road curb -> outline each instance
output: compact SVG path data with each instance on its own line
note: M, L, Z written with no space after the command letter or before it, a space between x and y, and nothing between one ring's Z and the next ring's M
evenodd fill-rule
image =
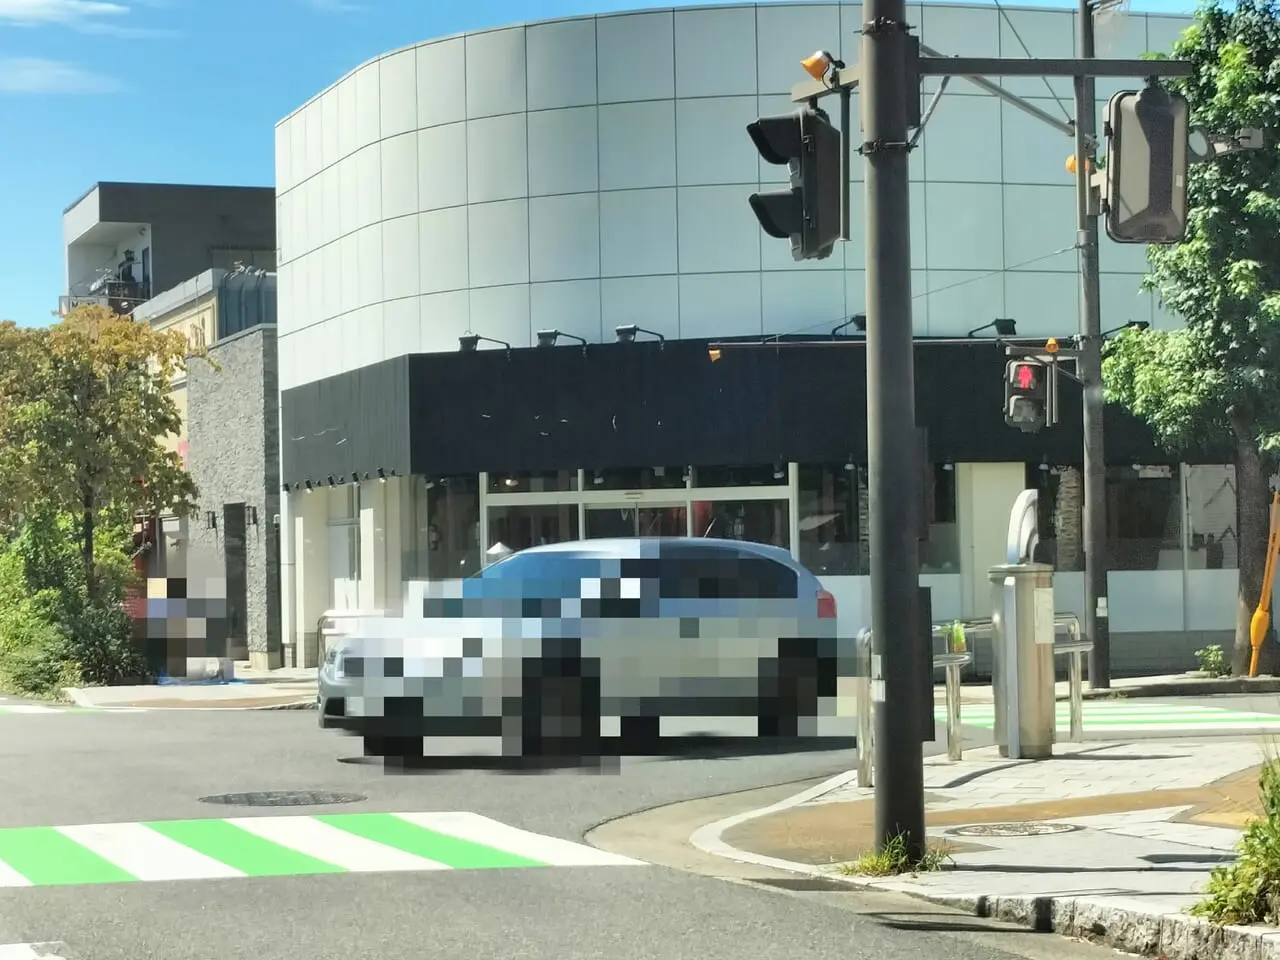
M1135 686L1083 691L1084 699L1118 699L1243 694L1269 694L1280 693L1280 677L1251 678L1240 678L1210 679L1157 683Z
M121 704L97 704L79 688L63 688L60 692L63 701L85 709L105 711L120 709L131 711L143 710L154 711L178 711L182 712L207 711L233 712L238 711L317 710L315 696L282 703L274 703L249 706L222 707L216 706L151 706L144 702Z
M825 866L820 867L757 854L730 846L722 838L723 833L740 824L801 805L819 797L856 778L856 773L844 773L772 805L725 818L699 828L689 837L689 843L702 852L737 862L847 883L855 888L899 893L985 919L996 920L1040 932L1085 939L1125 952L1168 960L1202 960L1210 956L1226 960L1269 960L1280 957L1280 928L1222 926L1185 914L1160 914L1085 898L1039 896L1023 897L953 895L935 892L907 880L851 877Z

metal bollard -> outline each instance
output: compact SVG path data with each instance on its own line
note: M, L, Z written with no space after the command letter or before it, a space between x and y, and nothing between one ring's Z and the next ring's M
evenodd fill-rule
M963 759L963 747L961 735L961 668L972 660L972 653L948 653L935 656L933 662L935 669L941 667L945 669L946 694L946 723L948 758L954 762Z
M862 629L856 639L857 660L856 673L857 719L858 723L857 744L858 753L857 782L859 787L867 788L873 786L874 732L874 707L872 701L872 639L870 630Z

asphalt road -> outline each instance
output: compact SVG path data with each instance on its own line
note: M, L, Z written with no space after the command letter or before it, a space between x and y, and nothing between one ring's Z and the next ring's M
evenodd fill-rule
M60 941L67 960L181 960L379 958L640 958L720 960L806 960L812 958L911 960L923 955L979 960L1033 957L1039 960L1097 960L1111 951L965 919L893 897L767 888L659 865L312 875L0 888L0 944ZM360 757L360 741L317 730L313 712L156 711L143 713L0 714L0 835L5 828L366 811L470 811L525 830L578 842L595 824L636 811L689 799L796 781L795 790L851 766L849 751L705 755L625 761L615 773L554 772L531 776L464 768L424 775L394 775ZM215 806L199 799L218 793L327 789L362 794L367 800L339 807L264 808ZM748 795L739 801L743 810L761 806Z

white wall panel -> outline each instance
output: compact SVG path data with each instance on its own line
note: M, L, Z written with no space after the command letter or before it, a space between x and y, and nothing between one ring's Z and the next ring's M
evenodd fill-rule
M838 50L840 34L840 9L838 5L760 4L755 9L758 41L756 50L758 91L763 94L788 94L797 80L800 61L820 49ZM856 60L857 56L845 59Z
M927 331L930 336L962 337L971 330L989 323L995 318L1008 316L1005 306L1003 277L1001 273L986 271L946 271L929 269L927 273L927 306L928 314ZM922 329L918 313L913 322L917 330ZM919 298L914 304L918 307L921 302Z
M470 329L470 294L463 290L422 296L419 300L419 337L420 349L427 352L458 351L458 337Z
M746 126L757 118L758 97L713 97L676 101L676 136L677 181L682 186L721 184L745 184L754 186L759 181L759 155L746 132Z
M356 212L356 227L361 228L376 223L382 217L381 198L381 143L374 143L360 150L355 156L355 174L357 201Z
M676 179L675 118L674 103L669 100L601 106L599 110L599 142L600 186L602 190L632 189L675 185Z
M417 57L414 48L383 57L379 62L380 136L385 139L417 129Z
M1007 58L1067 58L1075 56L1075 18L1073 10L1032 10L1013 8L1004 11L999 24L1000 56ZM1048 80L1030 77L1001 78L1000 83L1012 93L1025 97L1042 97L1056 95L1062 98L1067 110L1072 110L1072 81L1068 78L1053 78Z
M991 96L952 96L950 86L927 124L928 149L924 158L925 176L929 181L950 181L984 183L1000 183L1002 178L1001 157L1001 101Z
M598 278L600 274L599 196L595 193L533 198L528 201L529 217L529 260L530 280L534 282ZM596 323L598 327L598 304Z
M1151 322L1154 316L1152 296L1141 290L1141 276L1130 274L1104 274L1100 277L1101 321L1103 331L1119 327L1131 321L1140 322Z
M466 39L466 106L468 119L473 119L522 112L526 109L526 38L523 26L468 35Z
M1147 18L1145 14L1124 12L1119 15L1098 17L1095 21L1095 38L1096 56L1104 58L1139 58L1151 49L1147 39ZM1136 89L1141 87L1141 83L1135 83L1132 79L1099 77L1096 83L1096 93L1099 99L1108 100L1114 93L1124 89Z
M1073 186L1074 180L1065 168L1067 157L1074 152L1074 141L1045 123L1002 101L997 101L1001 113L1002 151L994 156L984 150L993 162L1001 162L1004 183L1040 184ZM1071 98L1064 99L1061 105L1052 99L1028 98L1036 107L1064 120L1071 118L1074 107Z
M536 196L593 191L599 188L599 155L597 107L543 110L529 114L527 127L529 195Z
M355 87L355 97L356 149L377 142L381 136L381 116L379 76L380 64L377 60L363 67L354 75Z
M917 34L921 41L948 56L1000 57L1000 12L994 5L981 7L963 6L946 3L934 4L924 4L920 9ZM954 94L964 96L976 94L977 89L954 78L948 86L943 102ZM940 78L925 78L921 88L925 94L932 94L938 87Z
M669 339L680 337L679 320L679 284L676 275L609 278L601 281L601 307L602 329L605 333L605 339L619 326L633 324L655 332Z
M359 161L356 155L348 155L338 162L335 168L337 177L339 200L338 210L339 224L339 237L351 233L360 228L360 205L361 197L368 185L361 185Z
M514 200L485 204L474 204L469 207L468 241L470 282L473 287L492 286L508 284L524 284L529 282L528 200Z
M310 177L314 176L323 167L323 139L322 108L319 101L313 101L303 110L306 121L305 147L306 145L305 176Z
M383 303L373 303L341 317L341 360L343 371L357 370L382 360L384 356L383 327Z
M716 337L762 333L761 275L757 272L733 274L683 274L680 278L681 338Z
M1074 187L1068 184L1054 186L1009 185L1004 188L1003 207L1004 263L1008 269L1025 269L1037 271L1076 271L1077 259L1073 248L1064 253L1054 253L1074 246L1076 235L1075 223L1076 199Z
M341 312L341 304L343 296L342 263L342 247L337 241L321 247L317 252L319 262L318 297L313 298L312 305L316 320L327 320Z
M467 90L466 85L466 41L462 37L423 44L417 48L416 98L417 106L417 125L421 128L459 122L466 119Z
M1003 191L999 184L927 183L926 188L927 256L929 269L958 270L1001 270L1005 264L1002 223Z
M590 343L598 343L604 340L612 341L614 337L611 329L608 338L602 337L600 281L596 280L577 280L561 282L533 283L530 287L530 329L535 333L540 330L555 329L584 338ZM565 339L561 344L567 347L575 346L575 342Z
M307 107L294 116L289 125L291 166L291 187L295 186L306 178L310 172L307 166L308 160L306 146Z
M530 289L528 284L521 284L470 289L469 329L476 333L509 343L515 348L532 346L530 320ZM456 336L453 340L453 349L457 349Z
M633 101L669 99L675 95L675 59L674 18L672 11L597 17L597 55L599 63L608 65L610 69L599 71L598 87L600 104Z
M419 248L419 219L417 214L384 221L381 226L382 234L381 263L382 269L382 297L387 300L418 296L420 289L419 269L420 263Z
M1063 337L1075 334L1079 329L1080 280L1077 273L1057 272L1010 271L1004 274L1005 302L1005 315L1017 321L1018 336L1041 337Z
M357 308L359 304L360 282L360 253L357 233L353 232L342 236L337 242L341 267L341 299L333 315L349 312Z
M402 299L387 301L383 306L383 347L386 356L391 357L419 353L422 349L422 343L420 321L420 297L415 295Z
M281 339L300 325L294 305L294 291L297 281L296 277L297 273L296 266L292 262L279 264L277 271L277 313L278 335Z
M331 88L319 97L322 139L320 163L322 168L332 167L342 156L341 120L337 88Z
M597 103L596 23L593 17L534 25L527 27L526 37L528 66L528 110L537 111ZM613 69L612 64L606 64L606 69Z
M275 183L277 194L281 194L289 190L293 184L292 172L291 129L294 119L287 119L276 126L274 130L275 158Z
M851 240L837 246L835 254L827 260L812 262L820 266L839 259L840 247L844 248L844 266L850 269L865 269L866 226L865 217L865 190L860 183L854 185L850 193ZM919 269L927 267L927 240L926 185L920 181L910 184L911 255L913 267ZM773 262L783 257L790 259L791 255L786 244L764 243L771 238L763 237L762 250L765 269L770 269Z
M453 207L419 214L419 257L420 291L425 294L462 289L470 285L467 244L469 211L468 207Z
M677 256L678 248L676 190L672 189L615 191L600 194L600 216L601 276L620 276L658 275L677 272Z
M526 123L524 114L513 114L467 122L468 201L473 204L527 197L528 187Z
M359 269L357 291L358 309L381 301L383 296L382 249L382 224L375 224L361 229L356 235L359 264Z
M726 186L682 187L677 192L679 252L679 268L682 273L706 273L722 271L758 271L760 267L760 233L758 221L743 197L740 187Z
M765 272L761 274L762 318L762 331L768 335L786 335L790 334L825 335L848 317L845 311L845 275L843 271L828 271L811 275L797 271L785 272Z
M278 333L277 350L277 375L280 391L287 390L305 381L300 380L296 354L296 334L292 332L285 332L282 326Z
M348 157L360 147L359 136L358 105L356 91L356 80L354 74L341 81L335 89L338 105L338 150L340 157Z
M758 93L756 73L756 8L752 6L675 11L675 40L676 96L680 98L754 95Z
M465 204L467 200L467 123L452 123L422 130L418 134L418 192L420 209L424 211Z
M380 184L381 206L381 219L391 219L417 213L419 208L418 134L411 132L384 139L380 146L381 177Z

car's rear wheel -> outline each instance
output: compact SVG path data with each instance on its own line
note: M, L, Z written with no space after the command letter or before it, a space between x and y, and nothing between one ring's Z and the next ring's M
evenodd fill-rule
M582 659L580 640L565 638L543 639L543 657L526 659L523 667L521 713L522 754L527 757L590 758L599 756L601 748L600 679L598 662Z
M661 718L657 716L631 716L620 718L620 754L635 756L653 755L658 752L661 743L660 724Z
M819 698L822 694L822 662L819 657L818 642L806 638L779 642L779 657L759 663L759 696L757 704L758 736L766 738L794 738L800 736L800 719L817 716Z

